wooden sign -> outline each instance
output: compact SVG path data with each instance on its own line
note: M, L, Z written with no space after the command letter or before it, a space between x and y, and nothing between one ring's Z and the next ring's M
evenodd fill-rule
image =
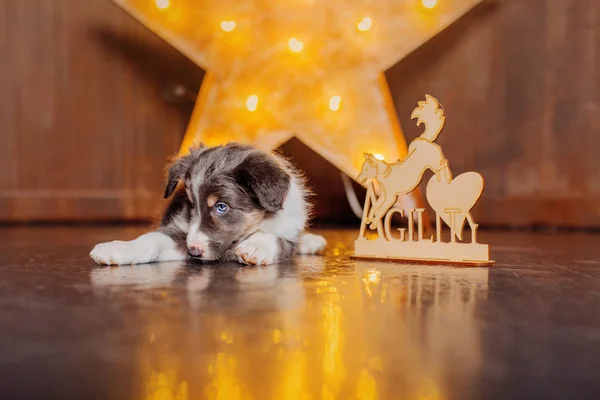
M444 112L437 99L427 94L426 101L420 102L410 117L417 120L417 125L425 125L425 132L410 143L406 157L393 163L389 163L375 155L364 153L365 160L357 180L368 185L359 236L355 243L355 258L403 260L415 262L451 264L473 266L486 266L495 263L489 259L489 246L477 242L477 226L470 212L481 195L484 182L482 176L476 172L466 172L453 178L448 161L444 156L441 147L434 142L444 127L445 121ZM427 170L434 172L426 185L426 198L435 215L435 234L425 237L424 208L396 208L398 196L410 193L418 186ZM392 222L395 216L404 221L404 227L397 229L399 233L392 232ZM463 236L467 223L470 234L468 239ZM372 232L367 233L367 226Z

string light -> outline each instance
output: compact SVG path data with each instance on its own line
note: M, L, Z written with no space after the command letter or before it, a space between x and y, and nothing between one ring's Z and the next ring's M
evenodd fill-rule
M221 29L225 32L230 32L234 30L236 26L236 22L232 20L227 20L229 21L223 20L225 21L221 21L220 25Z
M337 95L333 96L332 96L329 101L329 106L330 110L334 111L338 111L340 109L341 103L341 97Z
M422 2L423 6L427 8L432 9L437 5L438 1L439 0L422 0Z
M378 153L373 155L377 160L384 161L385 157L384 159L384 156Z
M295 38L291 38L288 42L288 45L291 51L295 52L299 52L303 49L304 45L303 42L300 41Z
M170 5L170 0L155 0L156 7L162 10L167 9Z
M372 19L369 17L364 17L362 20L357 23L357 30L363 32L370 30L372 26Z
M255 95L249 95L246 102L246 107L249 111L253 112L256 111L258 104L258 97Z

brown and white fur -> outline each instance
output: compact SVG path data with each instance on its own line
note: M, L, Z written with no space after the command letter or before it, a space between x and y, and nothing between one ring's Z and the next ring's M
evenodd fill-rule
M325 248L326 242L322 236L303 233L308 221L310 210L304 181L282 157L247 146L236 144L229 144L210 148L201 147L178 159L170 166L164 198L173 197L165 211L159 228L130 241L116 241L99 244L89 254L98 264L111 265L136 264L164 261L184 260L191 258L209 262L232 261L254 265L267 265L291 256L295 252L302 254L315 254Z

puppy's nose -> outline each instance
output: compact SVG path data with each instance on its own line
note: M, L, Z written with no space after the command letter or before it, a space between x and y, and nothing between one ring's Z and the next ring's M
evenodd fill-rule
M188 254L193 257L202 257L203 252L200 248L193 246L192 246L188 248Z

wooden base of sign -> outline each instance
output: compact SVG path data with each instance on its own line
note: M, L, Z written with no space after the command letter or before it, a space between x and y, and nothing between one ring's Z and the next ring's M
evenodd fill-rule
M447 260L425 259L421 258L417 259L413 259L396 257L385 257L362 255L351 255L350 257L354 259L358 259L376 261L381 261L428 265L443 265L468 268L485 267L490 267L494 265L496 261L451 261Z
M438 264L476 267L491 266L496 262L489 260L489 246L484 244L476 243L457 243L433 242L429 240L398 242L400 241L369 240L362 238L355 241L355 254L350 257L355 258L377 260L399 261L406 262L426 264Z

